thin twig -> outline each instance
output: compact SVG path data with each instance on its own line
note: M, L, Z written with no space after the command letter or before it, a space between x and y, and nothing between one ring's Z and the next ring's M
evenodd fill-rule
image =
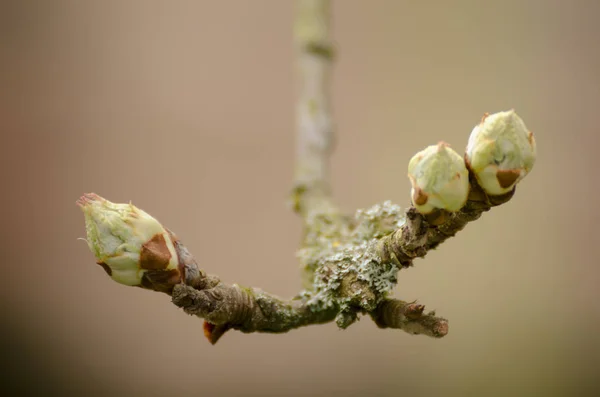
M315 213L329 213L335 210L330 200L331 192L329 177L329 161L333 137L333 125L331 113L330 78L333 49L330 39L330 0L297 0L296 5L296 14L294 32L297 62L297 84L298 98L296 108L296 152L294 209L306 218Z

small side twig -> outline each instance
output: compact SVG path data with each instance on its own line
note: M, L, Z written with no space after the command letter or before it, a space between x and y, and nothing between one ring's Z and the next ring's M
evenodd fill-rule
M399 300L389 299L380 303L376 310L371 313L371 316L379 328L391 328L400 329L411 334L420 334L438 338L446 335L448 331L448 324L447 319L436 317L434 312L424 314L424 306L416 303L410 303Z

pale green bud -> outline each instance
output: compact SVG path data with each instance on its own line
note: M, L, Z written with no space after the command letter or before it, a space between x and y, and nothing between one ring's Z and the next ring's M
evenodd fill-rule
M77 203L84 212L88 245L98 262L115 281L130 286L140 286L153 289L164 290L155 286L145 274L152 276L152 280L159 279L162 285L172 285L181 279L178 256L174 244L173 236L153 217L131 204L115 204L95 194L91 193L81 197Z
M408 175L412 185L411 195L413 204L418 211L424 214L430 213L437 208L453 212L460 210L466 202L469 191L468 171L464 163L464 159L444 142L441 142L437 145L433 145L414 155L408 165Z
M510 192L518 182L524 178L533 168L536 157L536 143L532 132L528 130L523 121L513 110L483 116L481 123L473 129L468 142L465 159L483 190L490 195L500 195Z

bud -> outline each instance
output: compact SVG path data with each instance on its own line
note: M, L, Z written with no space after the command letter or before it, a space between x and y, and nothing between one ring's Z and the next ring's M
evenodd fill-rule
M469 191L468 171L464 163L464 159L444 142L430 146L413 156L409 163L408 170L408 175L412 185L411 195L413 204L418 211L424 214L430 213L436 209L442 209L452 212L460 210L466 202Z
M484 191L490 195L501 195L510 192L518 182L524 178L533 168L536 157L536 143L532 132L528 130L523 121L513 110L506 111L484 116L480 124L473 129L468 142L465 159Z
M166 292L182 279L183 268L180 269L178 256L174 243L176 238L153 217L131 204L115 204L91 192L81 197L77 202L84 213L85 219L88 246L106 272L117 282L125 285L142 287Z

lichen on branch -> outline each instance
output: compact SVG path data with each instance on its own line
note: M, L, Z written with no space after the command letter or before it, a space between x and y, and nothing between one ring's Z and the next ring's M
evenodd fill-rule
M342 213L332 200L329 176L329 162L333 138L329 80L333 50L330 35L330 2L326 0L297 0L297 11L294 31L298 62L298 89L295 174L291 200L293 209L303 220L303 236L297 256L302 268L304 289L290 299L283 299L256 288L224 283L218 277L207 273L175 234L152 216L131 204L116 204L92 193L82 196L77 203L84 212L88 244L97 261L115 282L169 294L173 303L186 313L204 319L204 335L213 345L228 331L282 333L304 326L334 322L344 330L363 315L369 315L379 328L401 329L408 333L440 338L448 333L448 321L432 312L426 313L422 304L390 298L400 270L411 267L415 259L421 258L487 211L510 200L514 195L517 185L532 170L536 155L535 138L514 110L484 116L471 132L464 157L442 142L419 151L408 163L408 176L412 185L410 196L412 206L405 210L389 201L358 211L352 216Z

